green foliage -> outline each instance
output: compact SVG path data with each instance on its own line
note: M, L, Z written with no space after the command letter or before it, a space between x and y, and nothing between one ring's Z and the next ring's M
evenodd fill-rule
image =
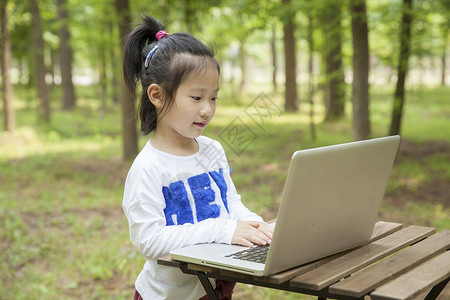
M282 23L286 15L294 15L295 31L299 69L299 84L305 83L307 44L306 40L307 16L312 15L314 28L315 83L320 85L320 75L323 71L323 64L318 63L323 52L325 38L322 31L327 23L323 19L323 13L332 3L342 7L342 48L344 68L350 70L352 50L349 13L347 1L333 1L327 0L298 2L294 1L284 7L279 0L256 1L252 0L179 1L169 0L157 0L150 4L144 1L130 1L132 21L139 22L141 16L145 13L153 15L167 25L169 32L188 31L207 43L211 43L217 51L217 57L221 62L225 62L231 67L222 69L224 77L233 79L241 76L240 69L246 57L247 73L247 81L256 84L264 75L267 80L273 68L269 42L272 38L272 28L275 28L275 39L279 74L280 78L283 68ZM70 44L74 52L74 79L78 82L99 83L97 94L106 94L105 102L120 94L117 90L121 78L119 37L113 0L95 1L66 0L69 14L68 25L71 36ZM377 81L388 82L393 78L398 56L401 1L381 1L367 0L371 61L371 74ZM448 16L449 8L446 0L434 1L414 1L413 37L411 68L417 70L439 68L437 60L442 54L448 41ZM8 2L8 10L14 70L12 81L33 85L32 62L30 55L31 32L29 8L26 2ZM40 0L46 45L45 58L48 73L56 83L59 79L59 46L57 12L55 3L49 0ZM304 89L299 89L300 100L303 101L306 93ZM36 97L29 97L30 104L36 105Z

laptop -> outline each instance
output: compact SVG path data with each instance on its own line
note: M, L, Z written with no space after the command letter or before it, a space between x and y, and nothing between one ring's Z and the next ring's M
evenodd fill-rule
M268 276L346 250L365 244L370 240L384 193L400 142L400 136L392 136L298 151L293 154L290 164L275 225L272 241L269 247L258 246L250 247L214 243L208 244L198 244L178 249L170 252L170 259L213 267L258 276ZM266 252L248 260L249 253L256 250Z

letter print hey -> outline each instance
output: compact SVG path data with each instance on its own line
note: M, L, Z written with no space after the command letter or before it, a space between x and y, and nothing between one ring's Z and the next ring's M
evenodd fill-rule
M171 183L167 186L162 187L162 191L166 205L164 212L167 226L174 225L181 225L187 223L192 223L199 222L206 219L219 217L222 209L225 213L229 213L227 194L228 187L221 168L219 172L215 171L204 173L189 177L186 181L179 180Z

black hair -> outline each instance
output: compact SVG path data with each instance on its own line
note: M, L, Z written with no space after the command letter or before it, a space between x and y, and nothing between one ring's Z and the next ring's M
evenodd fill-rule
M158 117L156 109L149 99L147 93L148 87L152 84L157 84L161 87L164 100L164 104L161 114L166 113L172 104L177 90L184 80L196 72L200 72L209 66L214 66L220 74L220 69L219 65L215 59L213 50L202 43L191 35L186 33L178 33L167 35L158 40L156 38L156 33L164 29L162 24L150 16L145 15L141 23L129 34L125 43L125 50L123 62L123 71L125 83L134 96L136 96L137 83L140 81L142 86L142 93L139 108L139 113L141 125L141 131L146 135L156 129ZM145 61L149 52L157 45L158 47L151 57L147 67L145 65Z

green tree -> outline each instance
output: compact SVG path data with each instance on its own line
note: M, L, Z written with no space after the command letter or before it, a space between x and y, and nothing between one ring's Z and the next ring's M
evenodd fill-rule
M441 69L441 85L444 86L446 85L446 77L447 61L446 57L447 57L447 49L450 34L449 33L449 28L450 26L446 26L442 28L443 46L441 57L442 66Z
M447 58L447 54L448 46L450 35L450 2L447 0L438 0L436 10L440 12L440 18L439 27L440 37L442 40L442 46L440 55L441 57L441 85L444 86L446 85L446 80Z
M296 43L295 41L294 32L295 27L294 22L295 9L292 9L292 4L291 0L282 0L283 10L284 14L282 18L283 22L283 37L284 47L285 69L285 111L297 111L299 107L298 108L298 103L297 78L296 80L297 74Z
M342 25L341 21L342 15L342 4L340 1L330 0L321 1L320 13L324 38L324 47L325 77L325 86L324 101L326 109L325 121L330 121L342 118L345 112L345 87L342 56Z
M277 81L277 72L278 68L277 57L277 51L276 42L277 38L276 31L276 25L272 23L271 34L270 47L271 51L272 69L272 78L273 90L276 91L278 86Z
M123 155L124 159L133 159L138 153L138 147L137 132L136 119L135 98L126 86L122 79L121 90L122 116L122 127L123 149ZM118 21L119 31L122 49L125 43L126 36L129 32L129 25L131 24L130 7L128 0L115 0L115 5ZM122 59L124 54L122 50Z
M32 26L30 26L31 18L29 7L30 1L23 1L19 3L15 1L14 2L10 1L8 5L11 12L8 16L8 20L10 27L9 31L11 44L12 56L11 58L16 62L15 65L18 71L18 78L19 84L25 84L31 87L33 82L32 77L32 56L30 46L32 42Z
M1 72L2 76L3 106L4 124L4 128L6 131L13 132L15 129L15 112L13 106L13 90L12 85L10 79L11 57L11 45L9 35L8 23L7 4L8 0L2 0L0 9L1 29Z
M32 20L32 51L34 59L35 82L37 91L38 103L38 121L49 122L50 120L50 108L47 84L45 80L46 71L44 59L44 41L42 36L43 32L42 27L42 23L40 13L40 9L38 0L30 0L30 8Z
M390 1L384 1L382 2L373 0L367 3L368 7L371 8L368 12L368 20L370 23L370 32L369 39L371 59L373 59L374 63L371 67L372 74L379 74L383 73L383 78L375 77L375 79L383 80L387 83L391 83L396 75L394 71L397 64L398 57L395 55L398 51L399 47L398 42L398 31L400 20L401 9L398 2Z
M350 0L351 25L353 48L353 76L352 91L353 125L353 138L356 140L362 140L369 137L371 130L370 126L369 103L369 54L368 31L366 7L365 0Z
M397 72L398 76L394 98L393 104L391 124L389 130L389 134L392 135L400 134L403 112L405 101L405 84L408 68L408 64L410 52L411 38L412 35L411 30L413 19L413 7L412 0L403 0L403 6L401 27L400 34L400 49Z
M313 16L311 8L307 11L308 23L307 28L308 53L309 58L308 59L308 101L310 104L310 128L312 140L316 140L317 135L314 120L314 93L315 89L314 84L314 54L315 46L313 33L314 25ZM310 0L307 4L311 4Z
M93 79L98 89L98 93L100 100L99 113L100 117L104 116L107 111L108 105L116 105L119 101L120 93L121 63L120 52L121 48L118 30L116 13L114 4L114 0L100 1L93 2L88 7L82 0L78 3L72 3L72 7L78 10L76 14L72 12L72 16L75 17L72 27L78 28L77 33L73 40L78 47L78 53L84 52L82 56L87 58L85 63L88 63L90 69L95 71ZM91 28L96 28L96 30L91 30Z
M68 19L67 0L57 0L58 17L59 25L59 32L60 45L59 49L61 74L62 81L63 99L63 108L66 110L70 110L74 108L76 104L76 100L75 91L72 79L72 62L73 58L72 49L70 45L70 34L67 23Z

